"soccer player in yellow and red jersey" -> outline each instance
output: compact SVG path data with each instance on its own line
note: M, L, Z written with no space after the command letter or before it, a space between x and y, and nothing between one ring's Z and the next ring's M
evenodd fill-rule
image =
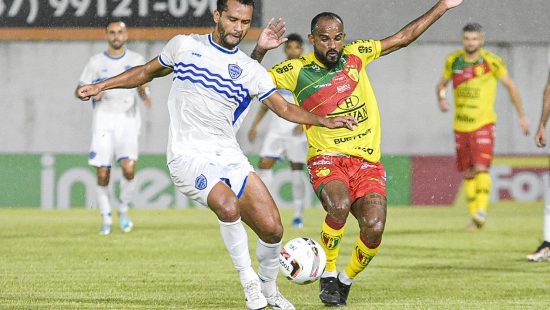
M382 40L361 40L346 44L343 21L338 15L329 12L321 13L314 17L311 24L311 33L308 37L315 50L299 59L288 60L272 68L270 73L277 87L291 90L300 107L315 114L330 117L342 115L352 115L360 122L353 132L341 130L327 130L310 126L304 127L309 144L308 163L311 182L327 213L321 229L321 244L327 255L327 265L320 281L320 299L324 304L334 306L345 305L353 279L364 270L380 248L386 217L386 185L385 170L380 161L380 143L381 135L378 105L365 68L371 61L407 46L417 38L448 10L461 4L463 0L441 0L426 13L406 26L397 33ZM336 264L347 218L351 211L359 223L360 233L355 242L350 260L345 269L338 274ZM253 58L261 60L266 51L256 48L252 54Z
M454 126L457 157L457 169L464 174L466 198L472 221L466 229L473 231L481 228L485 223L490 196L491 180L488 170L493 157L494 138L494 128L496 117L494 106L498 81L500 80L507 89L518 114L521 128L525 135L529 135L529 125L522 104L519 92L515 84L508 74L506 66L501 58L483 49L484 37L482 26L476 23L466 24L463 30L463 42L464 48L448 56L442 78L437 86L437 94L441 111L447 112L449 107L446 97L446 86L452 79L454 91L455 111Z

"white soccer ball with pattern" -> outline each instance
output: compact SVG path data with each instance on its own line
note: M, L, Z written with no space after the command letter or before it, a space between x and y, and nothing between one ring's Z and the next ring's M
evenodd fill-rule
M282 249L279 258L280 270L282 274L295 284L306 284L314 282L320 278L326 266L326 254L320 245L315 241L309 238L296 238L287 242Z

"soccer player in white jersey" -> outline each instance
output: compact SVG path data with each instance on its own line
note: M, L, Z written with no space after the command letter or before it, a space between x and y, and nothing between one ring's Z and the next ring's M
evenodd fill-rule
M113 155L121 166L123 177L120 182L119 211L119 219L120 229L124 232L131 231L133 224L128 215L128 206L132 199L135 188L134 180L136 163L138 156L138 136L140 128L140 114L137 105L137 96L141 97L147 107L151 105L148 86L142 85L137 88L112 90L107 90L99 93L93 97L93 111L92 141L89 156L89 164L97 169L97 184L96 199L103 221L99 233L105 235L112 233L112 213L109 188L108 187ZM122 21L114 20L108 22L105 29L108 46L108 50L95 55L90 58L80 77L79 86L98 82L117 75L133 67L144 64L145 60L141 55L126 48L126 44L128 37L126 26Z
M545 204L544 215L544 240L536 250L536 251L528 255L527 258L530 261L538 262L546 260L550 260L550 177L544 187L544 200ZM550 73L548 79L544 92L543 99L543 106L541 114L541 118L535 140L537 147L545 147L547 144L547 123L550 116ZM550 62L550 53L549 55L549 64ZM550 176L550 170L547 175Z
M294 122L333 128L346 127L352 130L357 121L351 117L324 118L310 113L285 101L277 91L268 73L260 64L243 53L236 47L249 31L254 5L253 0L218 0L214 16L215 27L213 33L206 35L179 35L170 40L159 55L144 65L133 68L113 78L91 85L86 85L78 89L78 96L85 101L107 89L118 88L132 88L173 72L173 82L168 101L170 118L167 154L168 165L173 182L180 191L196 201L209 207L217 216L223 241L237 270L245 293L246 305L249 309L261 309L269 305L278 309L296 309L293 305L281 295L277 288L276 281L279 267L278 260L283 232L279 212L268 190L256 174L237 143L235 132L247 111L252 98L256 96L278 115ZM284 24L278 21L265 28L257 44L263 48L279 46L283 42ZM252 267L248 244L248 238L241 219L258 235L256 254L259 263L258 274Z
M273 179L273 173L272 168L276 162L284 157L290 162L292 179L291 178L294 214L292 225L297 228L303 228L303 215L306 202L305 197L304 167L308 150L307 139L303 130L303 126L285 120L279 117L272 117L269 121L269 126L268 131L263 141L259 155L260 155L258 174L264 183L269 187ZM294 33L287 36L284 49L287 59L295 59L301 57L303 50L303 38L299 35ZM257 135L257 128L261 121L268 112L268 106L262 105L249 131L248 135L251 142L255 142ZM286 100L294 104L294 98L292 92L281 88L279 91Z

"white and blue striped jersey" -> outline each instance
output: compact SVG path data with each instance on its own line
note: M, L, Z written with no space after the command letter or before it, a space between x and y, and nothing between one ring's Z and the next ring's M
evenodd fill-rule
M127 49L124 54L119 57L114 57L110 56L105 52L99 53L91 57L81 75L79 83L81 85L96 83L117 75L133 67L144 64L145 61L142 55ZM127 112L132 109L135 111L137 102L138 94L136 89L113 89L104 91L100 101L94 102L94 111L117 113Z
M253 97L257 96L261 102L277 91L275 85L264 67L237 48L229 50L217 45L209 35L179 35L171 39L164 48L157 60L164 66L173 69L173 82L168 100L168 107L170 118L169 137L167 155L169 162L180 154L200 154L211 153L221 156L242 152L236 138L235 134L247 113Z

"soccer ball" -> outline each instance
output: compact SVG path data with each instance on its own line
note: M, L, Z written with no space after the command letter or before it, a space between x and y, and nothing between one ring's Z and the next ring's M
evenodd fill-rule
M298 284L306 284L314 282L319 279L325 268L326 264L326 255L320 244L309 238L296 238L287 242L282 249L279 256L280 272L292 282Z

